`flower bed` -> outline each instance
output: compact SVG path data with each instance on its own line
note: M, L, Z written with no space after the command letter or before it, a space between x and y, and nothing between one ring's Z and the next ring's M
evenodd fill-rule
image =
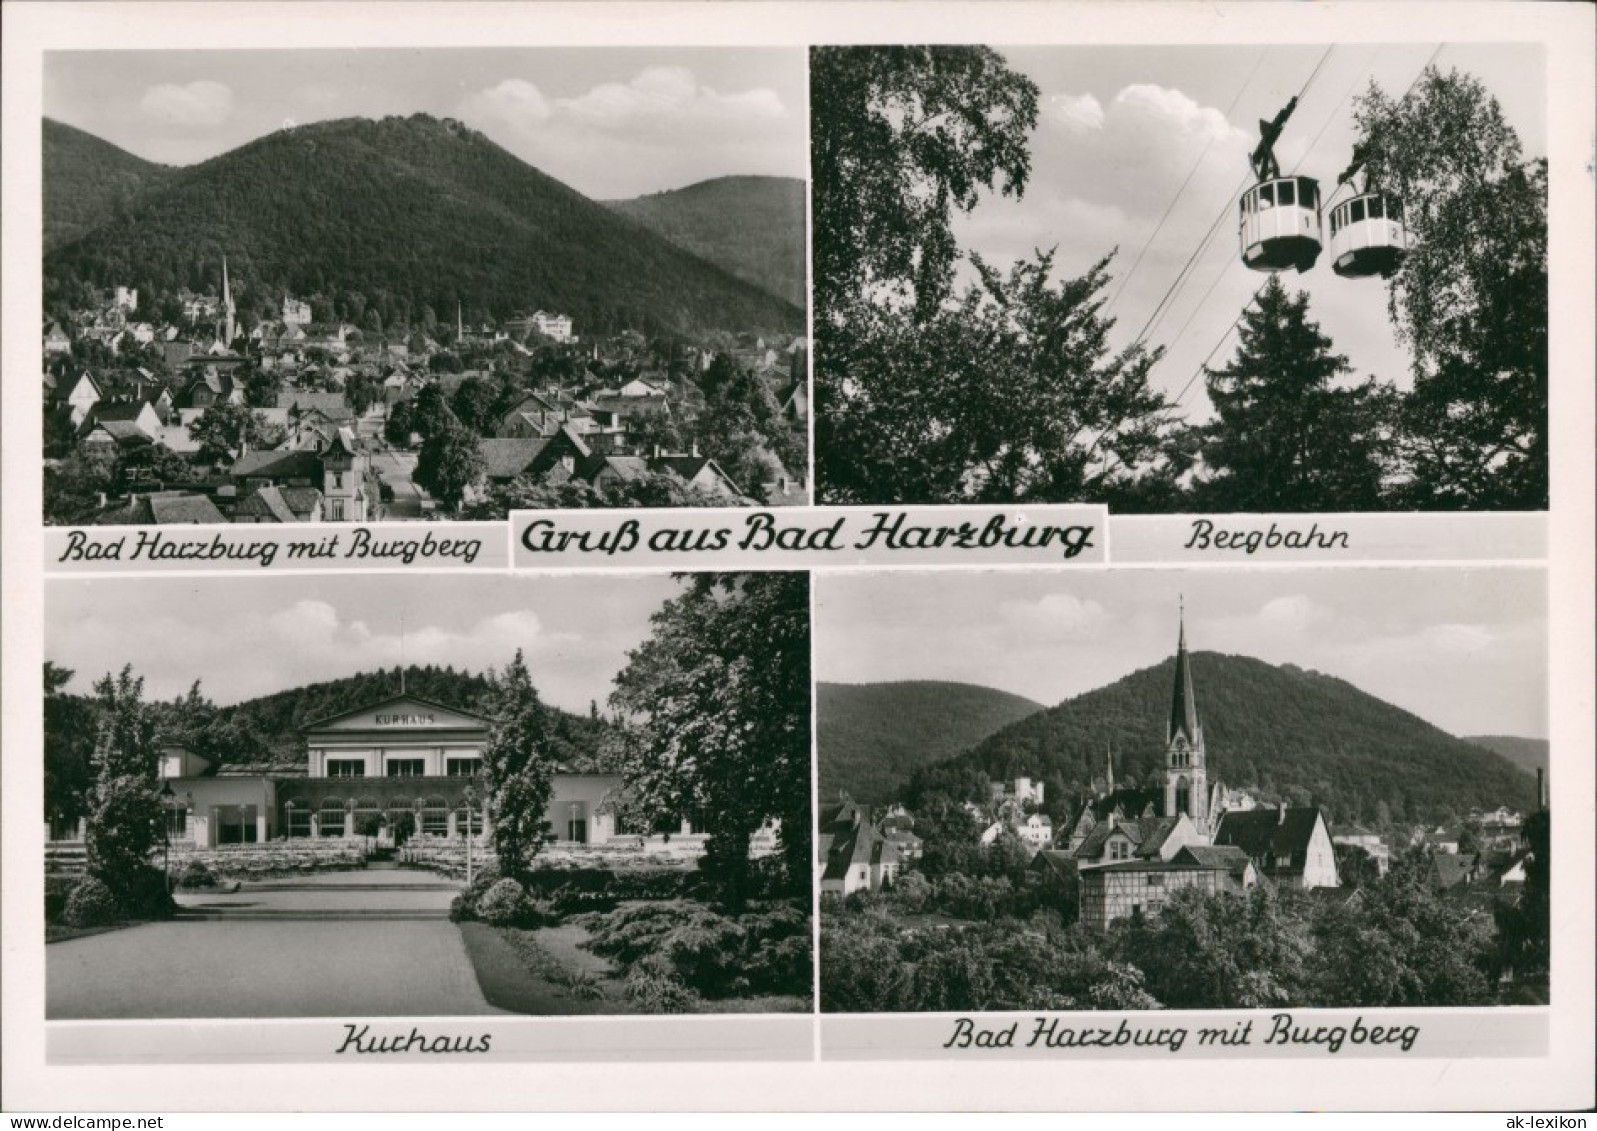
M322 871L361 869L367 865L363 848L332 840L323 841L297 839L256 844L223 845L212 848L172 848L170 867L174 875L181 875L191 863L199 863L215 875L241 879L258 879Z

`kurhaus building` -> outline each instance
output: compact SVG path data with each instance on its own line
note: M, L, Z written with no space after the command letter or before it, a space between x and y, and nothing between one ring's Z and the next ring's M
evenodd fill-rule
M360 838L373 834L391 838L401 829L418 836L451 838L492 828L480 772L491 721L483 716L405 694L310 723L302 729L308 752L303 774L286 770L260 773L208 767L203 758L176 747L164 752L161 775L172 794L170 828L174 839L204 847L285 838ZM546 818L557 842L603 844L616 834L614 811L624 785L618 775L569 772L562 768L555 773Z

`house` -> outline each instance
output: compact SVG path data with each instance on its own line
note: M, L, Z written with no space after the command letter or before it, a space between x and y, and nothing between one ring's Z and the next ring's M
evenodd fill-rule
M61 399L70 411L69 419L74 429L81 427L92 409L104 396L102 386L91 373L86 370L66 385L66 393Z
M1015 828L1017 835L1030 852L1035 853L1052 846L1053 832L1051 819L1046 814L1032 813L1025 817Z
M1257 886L1260 874L1248 855L1235 847L1193 846L1181 850L1172 859L1121 862L1079 872L1079 920L1095 930L1105 930L1119 919L1156 916L1176 892L1191 888L1210 896L1223 893L1242 894Z
M743 498L743 494L713 459L698 455L696 450L690 454L660 455L648 459L649 470L654 473L674 475L690 487L713 497L729 500L739 500Z
M1343 845L1357 848L1369 855L1376 865L1379 875L1385 876L1390 866L1390 848L1379 835L1370 830L1358 825L1332 827L1331 832L1333 845Z
M485 438L479 441L479 450L484 462L484 478L490 483L506 483L523 476L536 479L547 477L559 482L576 476L578 466L594 454L580 435L569 427L563 426L548 438Z
M1082 843L1069 851L1083 869L1138 859L1167 861L1188 845L1207 843L1207 837L1186 813L1171 817L1144 817L1126 820L1111 816L1105 821L1098 823Z
M43 338L43 351L46 357L59 354L70 353L72 345L72 338L61 326L59 322L52 322L45 332Z
M1029 804L1040 807L1044 802L1044 784L1027 777L1017 777L1012 784L1003 782L992 782L989 787L991 800L995 805L1010 802L1019 805Z
M281 322L287 326L301 326L308 325L312 320L311 306L308 302L285 295L281 308Z
M1442 892L1470 886L1485 878L1485 869L1480 856L1475 854L1437 853L1430 858L1427 868L1427 877L1431 885Z
M541 334L558 342L569 342L573 340L573 324L571 316L539 310L530 317L532 327Z
M1323 815L1317 807L1291 807L1281 806L1223 814L1213 840L1216 845L1238 847L1254 861L1262 874L1275 882L1306 889L1339 886L1333 844Z
M401 694L307 724L302 730L308 762L297 774L281 767L209 766L190 755L163 751L162 768L184 770L182 774L164 774L173 840L200 846L261 842L278 837L357 840L373 834L381 841L399 827L410 826L418 837L455 839L489 834L492 824L484 791L472 795L473 775L480 773L491 720L472 712ZM557 843L603 844L615 837L615 804L624 786L619 775L581 773L557 767L543 818Z
M96 525L157 525L222 524L228 521L208 496L186 492L171 491L132 495L126 504L113 510L104 512L95 519Z
M263 486L250 493L235 506L233 516L234 523L280 523L319 522L323 520L323 499L321 491L314 487L293 487Z
M163 428L163 420L153 404L148 401L139 400L112 403L105 401L97 402L91 412L86 428L91 428L96 425L106 425L114 422L131 424L140 434L153 441Z
M1049 893L1054 903L1074 907L1079 903L1079 862L1067 851L1044 848L1035 855L1028 866L1025 881L1030 886L1035 886Z

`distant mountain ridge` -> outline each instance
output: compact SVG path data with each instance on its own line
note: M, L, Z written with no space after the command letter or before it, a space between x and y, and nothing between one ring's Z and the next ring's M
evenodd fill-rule
M1210 779L1294 803L1325 806L1337 821L1378 818L1382 805L1393 819L1427 820L1503 804L1525 809L1534 799L1534 780L1500 755L1456 737L1340 679L1288 665L1278 667L1250 657L1201 652L1190 654L1195 693L1206 744ZM1047 782L1051 792L1077 792L1104 775L1107 750L1115 751L1117 782L1148 780L1162 768L1174 668L1173 658L1008 725L955 758L921 771L912 789L960 788L978 771L997 781L1026 775Z
M1507 736L1489 735L1485 736L1465 736L1464 741L1493 751L1527 772L1534 774L1537 769L1547 769L1549 762L1549 740Z
M46 117L42 122L42 174L43 246L47 252L111 221L124 208L145 192L161 184L177 172L173 168L149 162L84 131Z
M602 202L608 207L644 225L675 244L802 308L807 302L806 236L807 187L803 180L766 176L728 176L701 182L683 188L630 199Z
M268 309L283 289L299 295L359 292L392 320L420 321L424 307L445 321L462 305L468 318L503 318L542 307L572 315L579 336L632 328L648 333L716 329L801 331L806 321L800 308L734 276L544 174L459 122L416 115L406 118L335 120L275 132L201 163L152 178L121 204L116 218L49 250L45 260L46 301L64 301L86 285L150 287L161 293L215 288L218 262L225 253L242 306ZM109 157L103 170L82 175L91 186L113 175ZM47 151L68 136L53 128L46 136ZM46 173L62 163L47 154ZM61 199L59 184L45 195Z
M1006 725L1042 709L1042 705L1013 694L973 684L929 681L908 681L856 685L817 683L817 742L820 797L825 802L844 790L861 803L881 805L891 801L916 767L953 756Z

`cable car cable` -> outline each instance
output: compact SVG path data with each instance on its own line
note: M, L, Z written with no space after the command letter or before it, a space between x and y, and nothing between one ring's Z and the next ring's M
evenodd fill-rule
M1175 280L1156 306L1141 330L1133 341L1133 345L1140 344L1144 341L1156 318L1188 274L1202 250L1201 243L1199 249L1190 256ZM1328 46L1295 98L1301 101L1337 45L1333 44ZM1216 221L1217 226L1230 211L1235 194L1231 194ZM1205 243L1211 237L1205 236Z
M1214 144L1215 139L1212 134L1203 150L1191 168L1155 227L1143 244L1130 268L1122 278L1120 284L1106 304L1106 309L1113 307L1144 258L1152 243L1161 231ZM1248 76L1233 98L1224 115L1227 124L1232 113L1256 75L1266 54L1266 49L1261 49Z
M1264 284L1259 287L1244 305L1236 319L1225 329L1217 342L1194 373L1187 381L1171 403L1175 405L1179 405L1188 392L1207 368L1209 363L1232 332L1239 327L1248 310L1259 297L1270 281L1266 280ZM1398 101L1398 106L1407 101L1427 71L1445 47L1447 43L1439 43L1409 85L1404 94ZM1321 139L1326 129L1335 116L1334 111L1332 117L1327 119L1326 125L1322 127L1320 132L1305 152L1303 159L1299 161L1296 167L1300 167ZM1345 103L1355 87L1349 89L1349 94L1344 96L1342 102ZM1223 270L1221 276L1217 276L1215 282L1225 275ZM1325 207L1329 208L1329 201ZM1204 300L1200 300L1199 307ZM1271 278L1275 277L1273 272Z

